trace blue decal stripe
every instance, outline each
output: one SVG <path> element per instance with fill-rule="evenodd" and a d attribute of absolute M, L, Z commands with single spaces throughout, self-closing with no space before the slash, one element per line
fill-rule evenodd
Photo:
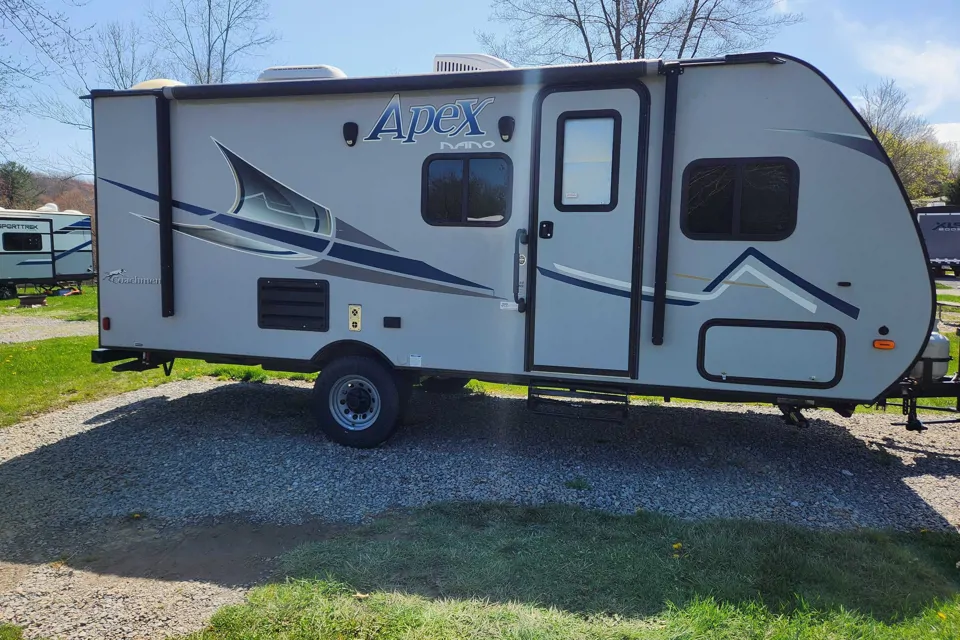
<path fill-rule="evenodd" d="M 334 243 L 327 255 L 334 258 L 397 273 L 443 282 L 493 291 L 491 288 L 466 280 L 445 272 L 420 261 L 389 254 L 385 254 L 349 245 Z"/>
<path fill-rule="evenodd" d="M 321 238 L 311 237 L 307 235 L 266 225 L 244 218 L 223 214 L 217 214 L 211 221 L 287 244 L 311 250 L 321 252 L 327 247 L 329 241 Z"/>
<path fill-rule="evenodd" d="M 853 319 L 857 319 L 860 311 L 857 307 L 823 290 L 792 272 L 751 246 L 743 252 L 740 256 L 717 276 L 703 291 L 711 292 L 718 286 L 738 267 L 746 260 L 751 257 L 755 258 L 776 273 L 805 291 Z"/>
<path fill-rule="evenodd" d="M 215 215 L 216 211 L 193 205 L 179 201 L 173 199 L 173 206 L 179 209 L 202 216 Z M 104 178 L 100 179 L 130 192 L 157 202 L 159 201 L 158 196 L 148 192 L 119 182 Z"/>
<path fill-rule="evenodd" d="M 538 272 L 544 276 L 571 285 L 599 292 L 626 298 L 630 298 L 630 292 L 575 278 L 550 270 L 538 267 Z M 667 304 L 671 304 L 679 306 L 694 306 L 700 303 L 697 301 L 666 299 Z M 649 302 L 653 302 L 653 297 L 648 295 L 641 295 L 642 301 Z"/>
<path fill-rule="evenodd" d="M 54 258 L 56 260 L 63 258 L 71 254 L 79 251 L 91 245 L 93 241 L 87 241 L 82 243 L 71 249 L 65 251 L 59 254 L 56 254 Z"/>
<path fill-rule="evenodd" d="M 92 244 L 92 241 L 87 241 L 71 249 L 62 252 L 54 256 L 54 260 L 58 260 L 71 254 L 82 250 Z M 24 261 L 18 263 L 18 266 L 25 265 L 32 265 L 51 264 L 51 259 L 32 259 Z"/>

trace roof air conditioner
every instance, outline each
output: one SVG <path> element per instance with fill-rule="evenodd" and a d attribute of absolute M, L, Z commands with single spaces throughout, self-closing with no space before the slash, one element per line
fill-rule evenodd
<path fill-rule="evenodd" d="M 435 56 L 433 70 L 437 73 L 464 72 L 513 68 L 511 64 L 501 59 L 485 54 L 440 54 Z"/>
<path fill-rule="evenodd" d="M 258 76 L 258 82 L 329 79 L 346 78 L 346 74 L 339 68 L 329 65 L 303 65 L 299 66 L 276 66 L 267 68 Z"/>

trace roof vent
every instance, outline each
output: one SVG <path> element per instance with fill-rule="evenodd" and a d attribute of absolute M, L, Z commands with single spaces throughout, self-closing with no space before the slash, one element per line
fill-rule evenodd
<path fill-rule="evenodd" d="M 47 203 L 35 210 L 41 212 L 59 212 L 58 206 L 54 203 Z"/>
<path fill-rule="evenodd" d="M 511 64 L 501 59 L 485 54 L 440 54 L 435 56 L 433 70 L 437 73 L 464 72 L 513 68 Z"/>
<path fill-rule="evenodd" d="M 276 66 L 267 68 L 258 76 L 258 82 L 329 79 L 346 78 L 346 74 L 339 68 L 329 65 L 304 65 L 300 66 Z"/>
<path fill-rule="evenodd" d="M 172 86 L 182 86 L 185 84 L 179 81 L 163 78 L 157 78 L 155 79 L 147 80 L 134 85 L 129 89 L 134 90 L 154 90 Z"/>

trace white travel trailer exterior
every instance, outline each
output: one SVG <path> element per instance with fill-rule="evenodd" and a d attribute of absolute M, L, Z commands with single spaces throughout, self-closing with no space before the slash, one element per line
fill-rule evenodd
<path fill-rule="evenodd" d="M 434 375 L 455 387 L 472 378 L 530 384 L 535 398 L 555 392 L 599 398 L 630 393 L 728 401 L 770 401 L 795 418 L 801 406 L 831 407 L 846 415 L 860 403 L 880 402 L 917 362 L 932 330 L 934 298 L 925 251 L 908 199 L 884 151 L 851 104 L 823 74 L 801 60 L 782 54 L 746 54 L 706 60 L 618 62 L 530 69 L 503 68 L 355 79 L 321 68 L 316 79 L 283 80 L 282 72 L 256 83 L 93 91 L 102 320 L 96 363 L 137 358 L 120 369 L 167 365 L 176 357 L 263 364 L 267 368 L 319 371 L 316 405 L 320 427 L 335 441 L 356 446 L 375 446 L 391 435 L 413 380 Z"/>
<path fill-rule="evenodd" d="M 0 209 L 0 300 L 16 297 L 16 286 L 24 284 L 47 285 L 86 280 L 93 277 L 91 216 L 75 211 L 59 212 L 55 204 L 48 204 L 35 211 Z"/>

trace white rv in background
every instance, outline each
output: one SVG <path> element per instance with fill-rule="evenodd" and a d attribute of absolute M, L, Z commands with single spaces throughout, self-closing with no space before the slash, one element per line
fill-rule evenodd
<path fill-rule="evenodd" d="M 176 356 L 319 373 L 315 397 L 318 425 L 334 441 L 353 446 L 376 446 L 392 435 L 414 382 L 436 389 L 462 387 L 470 378 L 528 384 L 534 409 L 573 397 L 625 407 L 627 394 L 776 403 L 790 421 L 803 424 L 802 407 L 831 407 L 843 415 L 891 396 L 923 393 L 901 387 L 919 361 L 926 381 L 940 382 L 947 367 L 942 353 L 922 359 L 932 329 L 934 298 L 924 246 L 904 190 L 883 148 L 849 102 L 819 70 L 789 55 L 760 53 L 681 61 L 647 60 L 522 69 L 485 56 L 438 56 L 431 74 L 354 79 L 330 66 L 273 68 L 251 83 L 193 86 L 159 80 L 124 91 L 92 91 L 100 269 L 100 347 L 91 356 L 98 363 L 125 361 L 118 370 L 172 365 Z"/>
<path fill-rule="evenodd" d="M 93 275 L 91 219 L 89 215 L 71 210 L 60 212 L 56 204 L 48 203 L 36 210 L 13 210 L 0 208 L 0 299 L 9 299 L 17 296 L 17 285 L 37 285 L 44 286 L 92 279 Z"/>

